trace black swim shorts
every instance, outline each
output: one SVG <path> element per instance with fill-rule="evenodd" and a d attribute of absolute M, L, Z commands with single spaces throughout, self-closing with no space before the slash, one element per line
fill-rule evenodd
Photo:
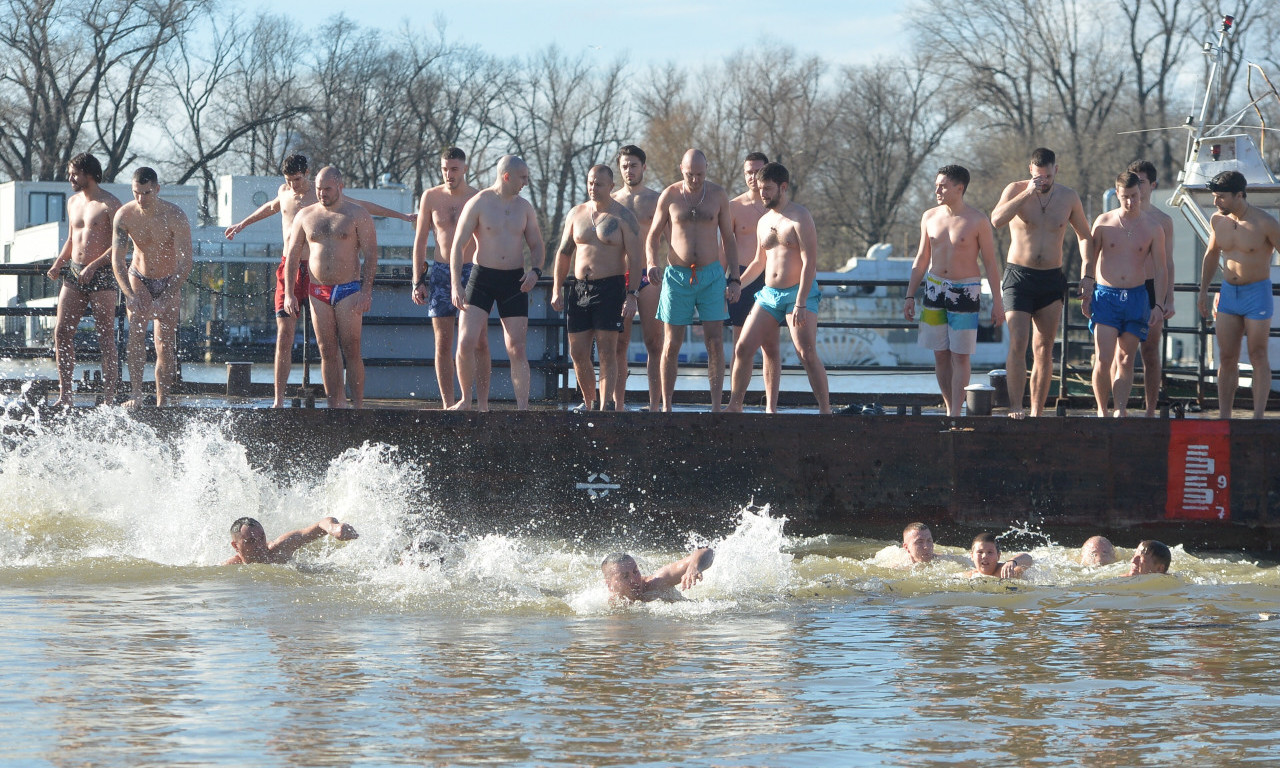
<path fill-rule="evenodd" d="M 594 280 L 582 280 L 571 278 L 565 282 L 565 314 L 567 332 L 574 333 L 596 330 L 600 331 L 621 332 L 623 324 L 622 311 L 626 298 L 626 278 L 623 274 Z"/>
<path fill-rule="evenodd" d="M 529 305 L 528 294 L 519 289 L 527 271 L 520 269 L 502 270 L 475 265 L 471 272 L 466 288 L 467 304 L 480 308 L 488 315 L 496 302 L 500 317 L 527 317 Z"/>
<path fill-rule="evenodd" d="M 1007 264 L 1002 282 L 1002 294 L 1005 311 L 1035 313 L 1057 301 L 1062 301 L 1067 285 L 1066 276 L 1060 268 L 1042 269 L 1034 269 L 1013 264 Z"/>

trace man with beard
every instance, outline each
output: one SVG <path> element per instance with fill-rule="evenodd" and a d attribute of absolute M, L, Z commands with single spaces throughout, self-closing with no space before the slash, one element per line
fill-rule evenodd
<path fill-rule="evenodd" d="M 113 218 L 122 205 L 116 197 L 100 187 L 102 172 L 100 162 L 90 153 L 81 153 L 72 158 L 67 166 L 68 180 L 75 194 L 67 201 L 68 238 L 47 274 L 50 280 L 61 280 L 55 328 L 55 353 L 59 382 L 59 397 L 54 407 L 72 406 L 72 383 L 75 361 L 75 333 L 87 307 L 92 306 L 101 357 L 103 384 L 103 403 L 113 404 L 117 392 L 119 373 L 118 353 L 115 338 L 115 309 L 117 302 L 117 284 L 111 268 L 111 242 Z"/>
<path fill-rule="evenodd" d="M 757 176 L 757 186 L 767 211 L 758 221 L 755 240 L 758 244 L 756 255 L 741 277 L 748 284 L 760 273 L 766 277 L 734 351 L 729 412 L 741 412 L 746 390 L 750 383 L 755 353 L 767 337 L 777 339 L 779 327 L 784 323 L 788 325 L 793 342 L 815 395 L 820 413 L 830 414 L 827 373 L 816 351 L 817 315 L 821 293 L 815 281 L 818 257 L 816 228 L 809 210 L 789 199 L 790 177 L 786 168 L 777 162 L 763 165 Z"/>
<path fill-rule="evenodd" d="M 737 248 L 739 269 L 743 273 L 757 256 L 757 224 L 767 209 L 758 189 L 757 173 L 770 161 L 763 152 L 751 152 L 745 158 L 743 168 L 746 191 L 730 201 Z M 761 340 L 763 361 L 766 410 L 771 413 L 776 412 L 781 369 L 778 334 L 766 334 Z M 730 329 L 733 334 L 731 348 L 735 348 L 742 335 L 744 327 L 755 303 L 755 295 L 765 284 L 765 272 L 760 272 L 756 278 L 743 285 L 739 300 L 728 305 Z"/>

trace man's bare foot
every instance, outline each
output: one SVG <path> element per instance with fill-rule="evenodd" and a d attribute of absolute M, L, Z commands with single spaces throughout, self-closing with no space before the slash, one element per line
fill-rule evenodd
<path fill-rule="evenodd" d="M 273 409 L 284 409 L 284 403 L 282 399 L 275 399 L 270 407 Z"/>
<path fill-rule="evenodd" d="M 468 400 L 461 400 L 456 403 L 448 407 L 447 410 L 462 411 L 467 411 L 471 410 L 471 402 Z"/>
<path fill-rule="evenodd" d="M 1113 413 L 1114 418 L 1126 418 L 1128 415 L 1127 409 L 1118 409 Z"/>
<path fill-rule="evenodd" d="M 68 395 L 63 395 L 49 405 L 50 408 L 71 408 L 74 404 L 72 397 Z"/>
<path fill-rule="evenodd" d="M 121 407 L 131 410 L 141 409 L 149 407 L 151 404 L 149 400 L 140 395 L 136 395 L 121 403 Z"/>
<path fill-rule="evenodd" d="M 1010 410 L 1007 415 L 1010 419 L 1017 420 L 1025 420 L 1027 416 L 1026 411 L 1018 410 Z"/>
<path fill-rule="evenodd" d="M 736 405 L 731 404 L 725 407 L 725 412 L 732 413 L 742 413 L 744 408 L 740 405 Z"/>

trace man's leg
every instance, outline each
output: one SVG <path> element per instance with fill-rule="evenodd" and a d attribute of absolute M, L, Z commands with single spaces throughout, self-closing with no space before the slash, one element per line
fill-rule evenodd
<path fill-rule="evenodd" d="M 616 353 L 618 346 L 618 339 L 623 335 L 619 332 L 597 329 L 591 333 L 595 339 L 596 346 L 599 351 L 601 391 L 601 410 L 607 410 L 604 400 L 607 392 L 613 401 L 612 410 L 622 410 L 625 399 L 619 400 L 617 394 L 617 388 L 618 382 L 621 377 L 618 364 L 618 357 Z"/>
<path fill-rule="evenodd" d="M 1006 362 L 1006 379 L 1009 402 L 1009 416 L 1016 419 L 1024 418 L 1025 414 L 1023 402 L 1027 376 L 1026 359 L 1027 346 L 1030 339 L 1032 318 L 1030 313 L 1010 310 L 1006 312 L 1006 325 L 1009 336 L 1009 346 Z M 1038 408 L 1035 401 L 1033 383 L 1032 414 L 1037 415 Z"/>
<path fill-rule="evenodd" d="M 156 355 L 155 377 L 156 383 L 156 403 L 158 407 L 171 405 L 170 396 L 176 378 L 177 362 L 177 331 L 180 315 L 180 294 L 175 294 L 164 299 L 163 303 L 155 305 L 154 340 Z"/>
<path fill-rule="evenodd" d="M 295 338 L 297 320 L 295 316 L 285 315 L 276 317 L 277 327 L 277 336 L 275 346 L 274 369 L 274 395 L 273 408 L 283 408 L 292 361 L 292 350 Z"/>
<path fill-rule="evenodd" d="M 1108 416 L 1108 405 L 1112 393 L 1113 371 L 1113 363 L 1115 362 L 1117 342 L 1119 335 L 1118 329 L 1107 325 L 1095 324 L 1095 355 L 1092 379 L 1098 417 Z"/>
<path fill-rule="evenodd" d="M 628 352 L 634 320 L 632 317 L 624 317 L 622 331 L 617 334 L 617 341 L 614 347 L 615 382 L 611 390 L 606 391 L 602 386 L 600 390 L 600 407 L 604 410 L 606 398 L 612 398 L 615 410 L 625 410 L 626 394 L 626 385 L 629 374 Z M 603 379 L 603 359 L 600 371 Z"/>
<path fill-rule="evenodd" d="M 685 336 L 686 326 L 664 324 L 664 341 L 661 361 L 662 411 L 669 412 L 673 411 L 674 397 L 674 390 L 678 373 L 678 363 L 679 353 Z"/>
<path fill-rule="evenodd" d="M 731 391 L 728 412 L 742 413 L 746 392 L 751 382 L 755 354 L 761 347 L 761 341 L 771 332 L 775 337 L 779 326 L 773 316 L 761 309 L 758 304 L 751 311 L 738 334 L 738 339 L 734 347 L 731 375 Z M 768 385 L 766 372 L 766 390 Z"/>
<path fill-rule="evenodd" d="M 794 323 L 794 315 L 789 313 L 787 317 L 793 343 L 804 367 L 816 399 L 820 414 L 831 414 L 827 373 L 816 349 L 817 323 L 817 312 L 811 312 L 805 326 L 797 328 Z"/>
<path fill-rule="evenodd" d="M 1112 395 L 1115 407 L 1115 416 L 1124 417 L 1128 415 L 1127 406 L 1134 375 L 1134 370 L 1140 339 L 1132 333 L 1121 333 L 1118 338 L 1116 346 L 1116 351 L 1115 369 L 1117 374 L 1112 387 Z"/>
<path fill-rule="evenodd" d="M 1044 405 L 1047 400 L 1053 376 L 1053 349 L 1060 325 L 1063 305 L 1061 301 L 1057 301 L 1039 310 L 1032 316 L 1034 327 L 1032 342 L 1034 364 L 1031 376 L 1031 401 L 1030 412 L 1032 417 L 1043 416 Z"/>
<path fill-rule="evenodd" d="M 516 410 L 527 410 L 529 405 L 530 381 L 530 368 L 526 348 L 528 320 L 527 316 L 510 316 L 501 319 L 510 365 L 509 369 L 516 401 Z"/>
<path fill-rule="evenodd" d="M 776 414 L 778 410 L 778 401 L 780 386 L 780 378 L 782 366 L 780 348 L 780 332 L 777 328 L 771 333 L 765 333 L 761 340 L 761 348 L 763 363 L 763 372 L 765 388 L 765 396 L 766 412 Z"/>
<path fill-rule="evenodd" d="M 580 331 L 568 334 L 570 354 L 574 369 L 575 376 L 578 382 L 585 410 L 590 410 L 594 407 L 596 392 L 596 382 L 595 369 L 592 363 L 591 355 L 594 338 L 594 331 Z M 603 411 L 605 397 L 602 394 L 600 407 Z"/>
<path fill-rule="evenodd" d="M 951 392 L 951 406 L 954 410 L 953 415 L 950 411 L 948 415 L 961 416 L 961 406 L 965 401 L 965 388 L 969 385 L 970 377 L 971 355 L 958 353 L 953 351 L 950 356 L 951 360 L 950 365 L 952 373 Z"/>
<path fill-rule="evenodd" d="M 646 349 L 646 372 L 648 383 L 650 412 L 657 412 L 662 406 L 662 379 L 661 372 L 664 344 L 664 324 L 655 316 L 661 291 L 660 286 L 650 284 L 640 291 L 638 301 L 643 343 Z"/>
<path fill-rule="evenodd" d="M 455 327 L 458 321 L 456 316 L 432 317 L 434 344 L 434 366 L 443 409 L 451 408 L 456 402 L 454 386 L 455 371 L 454 356 L 454 341 Z"/>
<path fill-rule="evenodd" d="M 703 322 L 703 331 L 707 354 L 708 377 L 710 390 L 711 412 L 716 413 L 722 411 L 723 399 L 723 385 L 725 370 L 723 339 L 725 321 Z"/>
<path fill-rule="evenodd" d="M 952 414 L 952 405 L 951 388 L 953 376 L 952 369 L 951 352 L 947 350 L 935 351 L 935 374 L 948 416 Z M 958 403 L 956 409 L 958 413 Z"/>
<path fill-rule="evenodd" d="M 345 366 L 347 383 L 350 387 L 352 406 L 357 409 L 362 408 L 364 391 L 365 375 L 361 346 L 363 313 L 356 310 L 360 297 L 358 292 L 340 300 L 337 306 L 333 307 L 337 334 L 341 352 L 341 359 Z"/>
<path fill-rule="evenodd" d="M 91 299 L 96 329 L 101 355 L 101 363 L 103 382 L 103 403 L 110 405 L 114 403 L 119 384 L 119 369 L 118 350 L 116 340 L 116 321 L 115 312 L 119 295 L 115 289 L 93 292 Z"/>
<path fill-rule="evenodd" d="M 1265 319 L 1244 319 L 1244 326 L 1247 337 L 1249 357 L 1252 368 L 1253 418 L 1263 419 L 1271 388 L 1272 379 L 1268 353 L 1270 322 L 1270 318 Z"/>
<path fill-rule="evenodd" d="M 479 378 L 480 363 L 478 359 L 480 340 L 482 336 L 487 337 L 488 313 L 479 307 L 468 305 L 461 313 L 459 324 L 459 335 L 456 353 L 456 372 L 460 385 L 459 399 L 452 405 L 450 409 L 471 410 L 473 382 L 476 386 L 478 400 L 487 405 L 488 393 L 488 386 L 481 388 Z"/>
<path fill-rule="evenodd" d="M 1148 338 L 1140 343 L 1140 352 L 1144 373 L 1144 395 L 1146 416 L 1154 417 L 1156 412 L 1162 376 L 1162 367 L 1161 354 L 1163 338 L 1163 318 L 1153 326 L 1149 328 Z"/>
<path fill-rule="evenodd" d="M 151 316 L 150 297 L 139 296 L 137 300 L 139 305 L 137 309 L 128 313 L 129 333 L 126 350 L 126 359 L 130 381 L 130 398 L 123 406 L 128 407 L 139 407 L 144 405 L 142 389 L 145 374 L 147 329 Z"/>
<path fill-rule="evenodd" d="M 1225 419 L 1231 418 L 1236 390 L 1238 385 L 1241 346 L 1245 329 L 1245 325 L 1243 316 L 1221 313 L 1217 313 L 1215 320 L 1216 333 L 1219 347 L 1218 389 L 1219 393 L 1219 417 Z"/>
<path fill-rule="evenodd" d="M 72 405 L 72 382 L 74 375 L 75 352 L 74 345 L 76 330 L 89 301 L 89 294 L 73 289 L 63 282 L 59 295 L 55 325 L 55 356 L 59 382 L 59 398 L 53 405 L 59 407 Z"/>
<path fill-rule="evenodd" d="M 328 406 L 333 409 L 350 407 L 345 395 L 342 354 L 334 308 L 327 303 L 312 297 L 310 301 L 313 329 L 321 358 L 322 378 L 327 397 Z"/>

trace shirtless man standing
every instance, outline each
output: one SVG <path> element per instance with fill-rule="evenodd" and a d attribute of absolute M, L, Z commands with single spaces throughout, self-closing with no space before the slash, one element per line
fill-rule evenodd
<path fill-rule="evenodd" d="M 743 168 L 747 191 L 729 201 L 737 246 L 739 270 L 743 273 L 757 256 L 757 224 L 767 210 L 758 188 L 757 173 L 770 162 L 764 153 L 752 152 L 745 157 Z M 764 375 L 766 410 L 776 414 L 781 368 L 779 341 L 775 334 L 766 334 L 761 340 Z M 739 300 L 728 305 L 729 320 L 733 335 L 731 348 L 736 349 L 749 315 L 755 303 L 756 294 L 765 284 L 766 272 L 761 272 L 755 279 L 742 286 Z"/>
<path fill-rule="evenodd" d="M 277 324 L 277 337 L 275 351 L 273 408 L 282 408 L 291 367 L 297 317 L 286 312 L 284 306 L 285 277 L 284 272 L 289 246 L 288 236 L 292 230 L 294 218 L 299 210 L 318 201 L 314 185 L 308 173 L 308 160 L 303 154 L 293 154 L 285 158 L 281 170 L 285 180 L 274 199 L 264 204 L 243 220 L 227 228 L 223 235 L 230 241 L 246 227 L 278 213 L 281 217 L 283 241 L 282 258 L 276 274 L 275 309 Z M 373 216 L 399 219 L 412 223 L 416 220 L 416 214 L 403 214 L 376 204 L 347 197 L 348 201 L 363 207 Z M 307 301 L 309 285 L 307 265 L 305 259 L 300 265 L 294 289 L 299 307 Z"/>
<path fill-rule="evenodd" d="M 999 272 L 991 223 L 983 213 L 965 203 L 963 197 L 970 180 L 969 170 L 957 165 L 948 165 L 938 170 L 935 182 L 935 196 L 939 204 L 922 215 L 919 251 L 912 268 L 904 306 L 904 318 L 915 321 L 915 294 L 923 280 L 925 285 L 924 311 L 920 315 L 919 344 L 935 352 L 936 375 L 949 416 L 959 416 L 970 376 L 970 357 L 976 349 L 981 292 L 981 281 L 978 264 L 980 257 L 990 285 L 999 284 Z M 992 324 L 999 327 L 1005 316 L 1001 295 L 993 290 Z"/>
<path fill-rule="evenodd" d="M 101 356 L 104 404 L 113 404 L 117 392 L 119 367 L 115 331 L 116 283 L 111 270 L 112 221 L 122 202 L 100 187 L 102 171 L 99 161 L 92 154 L 82 153 L 72 158 L 67 167 L 68 180 L 75 193 L 67 202 L 68 238 L 47 274 L 50 280 L 62 280 L 57 306 L 58 312 L 55 327 L 55 351 L 59 380 L 59 397 L 54 407 L 72 406 L 72 384 L 75 360 L 75 333 L 87 306 L 92 305 Z"/>
<path fill-rule="evenodd" d="M 361 352 L 362 315 L 370 309 L 378 254 L 375 227 L 371 216 L 365 208 L 345 198 L 343 178 L 337 168 L 328 165 L 317 174 L 315 182 L 319 205 L 307 206 L 296 214 L 286 257 L 284 306 L 289 315 L 296 316 L 301 306 L 295 290 L 300 265 L 304 260 L 308 266 L 310 308 L 321 358 L 322 375 L 329 408 L 348 408 L 343 378 L 344 359 L 351 392 L 350 407 L 361 408 L 363 404 L 364 368 Z"/>
<path fill-rule="evenodd" d="M 629 284 L 642 273 L 643 257 L 639 228 L 634 215 L 624 206 L 609 196 L 614 186 L 613 171 L 606 165 L 596 165 L 589 170 L 587 186 L 590 200 L 570 210 L 553 268 L 552 308 L 565 313 L 570 350 L 575 372 L 583 397 L 583 410 L 590 410 L 596 402 L 596 378 L 591 356 L 593 342 L 600 352 L 601 390 L 609 396 L 612 406 L 601 396 L 601 410 L 625 410 L 625 399 L 618 396 L 617 342 L 616 335 L 622 331 L 624 317 L 635 316 L 638 291 Z M 568 277 L 572 261 L 573 277 Z"/>
<path fill-rule="evenodd" d="M 756 232 L 750 241 L 760 243 L 741 279 L 749 282 L 762 273 L 764 282 L 734 350 L 729 411 L 741 413 L 746 390 L 750 383 L 755 354 L 762 344 L 777 343 L 779 325 L 788 324 L 792 340 L 816 397 L 820 413 L 831 414 L 827 375 L 816 349 L 817 318 L 820 290 L 815 279 L 818 258 L 816 227 L 808 209 L 790 200 L 790 176 L 786 168 L 777 162 L 763 165 L 757 176 L 756 186 L 768 212 L 759 218 Z M 766 405 L 770 413 L 776 413 L 776 386 Z M 770 373 L 766 364 L 765 377 L 768 392 Z"/>
<path fill-rule="evenodd" d="M 705 180 L 707 161 L 701 150 L 689 149 L 683 157 L 680 168 L 683 180 L 666 188 L 660 195 L 654 220 L 647 237 L 646 250 L 649 282 L 663 284 L 657 315 L 664 324 L 664 348 L 661 369 L 664 411 L 672 411 L 679 356 L 686 326 L 692 323 L 695 306 L 702 324 L 708 360 L 708 374 L 712 413 L 722 409 L 724 372 L 723 325 L 728 316 L 725 300 L 731 303 L 738 301 L 741 285 L 737 261 L 738 257 L 728 197 L 723 188 Z M 670 227 L 670 255 L 664 271 L 658 267 L 658 254 L 661 237 Z M 718 231 L 722 242 L 717 242 Z"/>
<path fill-rule="evenodd" d="M 1166 294 L 1158 301 L 1165 310 L 1162 317 L 1152 325 L 1147 339 L 1140 344 L 1140 352 L 1143 364 L 1146 417 L 1154 417 L 1157 411 L 1162 375 L 1161 352 L 1164 322 L 1174 315 L 1174 226 L 1172 217 L 1155 207 L 1152 201 L 1152 195 L 1157 186 L 1157 170 L 1152 162 L 1143 160 L 1131 163 L 1127 170 L 1138 175 L 1142 212 L 1160 223 L 1165 237 L 1165 258 L 1167 278 Z M 1148 304 L 1153 310 L 1158 298 L 1155 294 L 1153 270 L 1148 268 L 1147 275 Z"/>
<path fill-rule="evenodd" d="M 1080 198 L 1071 188 L 1055 183 L 1057 168 L 1055 153 L 1046 148 L 1037 148 L 1032 154 L 1029 167 L 1030 180 L 1010 183 L 1004 190 L 999 203 L 992 212 L 992 223 L 997 229 L 1009 225 L 1011 242 L 1001 290 L 1010 340 L 1006 364 L 1009 399 L 1009 417 L 1024 419 L 1023 396 L 1027 380 L 1026 349 L 1033 336 L 1033 366 L 1031 380 L 1030 416 L 1041 417 L 1052 379 L 1052 351 L 1062 317 L 1063 298 L 1067 283 L 1063 269 L 1063 238 L 1068 224 L 1076 232 L 1081 255 L 1089 249 L 1089 229 Z"/>
<path fill-rule="evenodd" d="M 1116 187 L 1120 208 L 1102 214 L 1095 220 L 1091 233 L 1091 245 L 1083 261 L 1081 284 L 1083 314 L 1090 319 L 1089 326 L 1095 337 L 1095 356 L 1092 380 L 1099 417 L 1107 416 L 1108 397 L 1114 396 L 1115 417 L 1126 416 L 1137 348 L 1164 309 L 1159 302 L 1151 310 L 1146 297 L 1145 277 L 1147 268 L 1154 270 L 1156 295 L 1164 297 L 1167 287 L 1163 228 L 1158 221 L 1144 214 L 1141 207 L 1138 175 L 1126 170 L 1117 178 Z"/>
<path fill-rule="evenodd" d="M 454 339 L 458 312 L 452 301 L 450 271 L 450 250 L 463 205 L 478 192 L 465 181 L 468 167 L 465 152 L 458 147 L 450 147 L 441 154 L 441 171 L 443 183 L 424 192 L 421 199 L 413 249 L 413 280 L 412 299 L 416 305 L 428 305 L 428 315 L 432 320 L 435 344 L 434 365 L 443 408 L 448 409 L 457 401 L 454 389 Z M 488 392 L 491 367 L 487 333 L 479 335 L 480 347 L 475 358 L 478 369 L 472 374 L 480 391 Z M 463 259 L 463 283 L 469 279 L 476 242 L 474 238 L 467 241 Z M 428 271 L 425 264 L 428 236 L 433 231 L 435 236 L 434 259 Z"/>
<path fill-rule="evenodd" d="M 624 145 L 618 152 L 617 161 L 624 185 L 611 196 L 630 211 L 636 219 L 642 239 L 648 233 L 655 215 L 659 193 L 643 184 L 647 155 L 636 145 Z M 646 368 L 649 396 L 649 411 L 654 412 L 659 410 L 661 403 L 661 361 L 663 338 L 663 324 L 655 317 L 661 290 L 659 285 L 651 284 L 647 274 L 642 274 L 637 287 L 639 314 L 642 330 L 642 337 L 647 353 Z M 626 381 L 629 374 L 628 353 L 634 318 L 629 315 L 623 319 L 623 329 L 618 341 L 618 376 L 614 398 L 617 403 L 625 404 Z M 601 389 L 601 408 L 606 393 Z"/>
<path fill-rule="evenodd" d="M 471 406 L 471 387 L 479 336 L 487 333 L 488 317 L 496 302 L 504 334 L 517 410 L 527 410 L 529 401 L 530 371 L 526 348 L 528 317 L 528 295 L 542 274 L 545 255 L 543 240 L 532 205 L 518 194 L 530 180 L 527 164 L 519 156 L 507 155 L 498 160 L 495 183 L 476 194 L 464 205 L 450 252 L 452 302 L 462 313 L 456 363 L 462 391 L 460 399 L 452 408 L 467 411 Z M 474 266 L 464 288 L 462 280 L 465 245 L 473 236 L 476 241 Z M 484 412 L 488 407 L 488 391 L 477 388 L 478 409 Z M 531 264 L 525 267 L 524 246 L 529 247 Z"/>
<path fill-rule="evenodd" d="M 182 286 L 193 268 L 193 249 L 190 225 L 185 213 L 177 206 L 159 198 L 158 174 L 150 167 L 141 167 L 132 175 L 133 200 L 120 208 L 114 218 L 112 261 L 114 274 L 124 296 L 129 319 L 129 334 L 126 353 L 132 398 L 124 404 L 126 408 L 143 406 L 142 389 L 146 359 L 146 334 L 148 321 L 154 321 L 156 405 L 165 407 L 176 369 L 176 335 L 179 318 Z M 132 241 L 134 253 L 132 263 L 126 265 L 126 254 Z"/>
<path fill-rule="evenodd" d="M 1203 261 L 1197 307 L 1204 318 L 1210 319 L 1209 285 L 1221 263 L 1223 278 L 1216 304 L 1215 330 L 1219 346 L 1219 417 L 1227 420 L 1231 417 L 1239 376 L 1238 370 L 1242 338 L 1247 337 L 1249 359 L 1252 366 L 1253 415 L 1255 419 L 1263 418 L 1272 382 L 1268 351 L 1270 323 L 1274 310 L 1270 272 L 1273 251 L 1280 248 L 1280 222 L 1262 210 L 1248 203 L 1245 177 L 1235 170 L 1217 174 L 1208 184 L 1217 210 L 1211 218 L 1211 235 Z"/>

